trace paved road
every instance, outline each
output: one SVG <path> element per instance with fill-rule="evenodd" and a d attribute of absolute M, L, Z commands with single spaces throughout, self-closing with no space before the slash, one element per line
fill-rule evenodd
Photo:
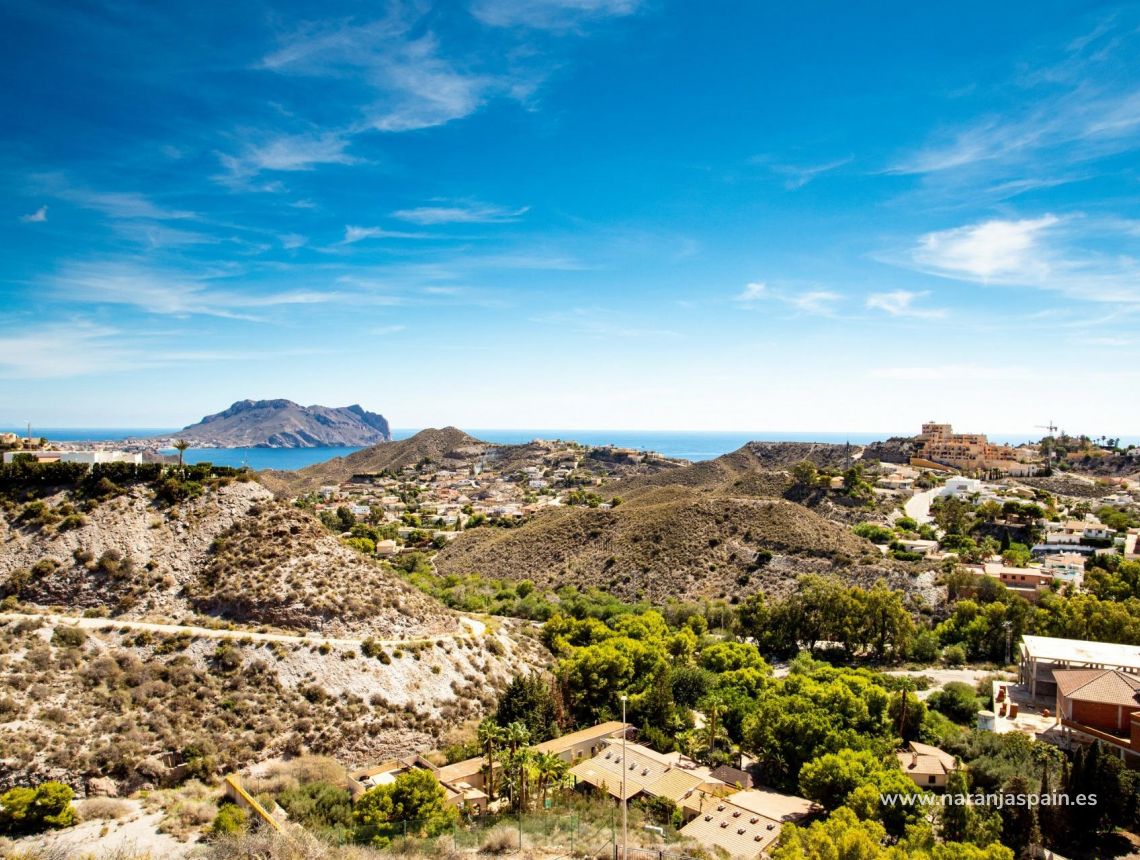
<path fill-rule="evenodd" d="M 920 525 L 932 522 L 932 518 L 929 513 L 931 502 L 940 494 L 941 488 L 933 488 L 913 495 L 903 504 L 906 515 L 916 520 Z"/>
<path fill-rule="evenodd" d="M 325 644 L 354 648 L 359 647 L 364 640 L 324 637 L 314 633 L 305 636 L 168 624 L 107 618 L 93 618 L 51 614 L 0 613 L 0 621 L 41 620 L 53 624 L 62 624 L 90 630 L 127 628 L 176 635 L 181 633 L 210 638 L 240 640 L 245 639 L 257 642 L 278 642 L 296 644 Z M 374 641 L 386 645 L 399 645 L 414 641 L 433 641 L 466 636 L 482 636 L 486 631 L 486 624 L 475 618 L 461 616 L 460 623 L 462 630 L 454 633 L 402 639 L 380 639 Z"/>

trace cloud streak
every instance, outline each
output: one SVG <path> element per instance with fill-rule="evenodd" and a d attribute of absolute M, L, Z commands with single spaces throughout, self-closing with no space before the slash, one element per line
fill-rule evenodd
<path fill-rule="evenodd" d="M 834 291 L 823 289 L 813 289 L 797 292 L 770 288 L 765 282 L 751 282 L 739 293 L 732 298 L 738 304 L 745 307 L 754 307 L 764 302 L 773 301 L 780 303 L 802 314 L 817 316 L 833 316 L 836 312 L 838 304 L 843 300 L 843 295 Z"/>
<path fill-rule="evenodd" d="M 916 292 L 904 290 L 894 290 L 894 291 L 874 293 L 868 296 L 865 304 L 868 309 L 880 310 L 892 317 L 927 319 L 943 318 L 946 314 L 946 310 L 939 308 L 932 309 L 915 307 L 915 302 L 930 295 L 929 291 Z"/>
<path fill-rule="evenodd" d="M 427 206 L 398 210 L 392 213 L 395 218 L 425 226 L 429 225 L 457 223 L 503 224 L 517 222 L 531 207 L 522 207 L 514 209 L 485 204 L 447 205 Z"/>

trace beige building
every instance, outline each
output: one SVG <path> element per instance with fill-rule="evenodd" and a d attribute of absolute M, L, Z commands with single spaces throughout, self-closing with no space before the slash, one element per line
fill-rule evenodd
<path fill-rule="evenodd" d="M 400 759 L 395 759 L 357 770 L 349 773 L 349 786 L 354 797 L 376 786 L 392 783 L 399 774 L 414 768 L 431 770 L 447 793 L 447 801 L 453 805 L 482 808 L 486 802 L 486 759 L 480 756 L 438 767 L 418 754 Z M 532 746 L 531 750 L 556 754 L 569 763 L 578 762 L 602 750 L 606 743 L 631 728 L 629 724 L 618 721 L 609 721 Z"/>
<path fill-rule="evenodd" d="M 915 782 L 916 786 L 922 789 L 944 788 L 949 774 L 958 769 L 958 762 L 954 756 L 936 747 L 912 741 L 907 750 L 899 750 L 896 754 L 901 770 Z"/>
<path fill-rule="evenodd" d="M 806 799 L 761 789 L 749 789 L 734 793 L 710 803 L 680 830 L 681 835 L 694 839 L 710 849 L 721 849 L 733 858 L 755 858 L 765 854 L 776 842 L 785 823 L 802 821 L 819 810 L 818 806 Z"/>
<path fill-rule="evenodd" d="M 955 434 L 950 424 L 927 422 L 922 425 L 922 432 L 915 438 L 919 444 L 917 458 L 943 464 L 965 471 L 996 471 L 1026 477 L 1035 473 L 1037 464 L 1019 459 L 1019 452 L 1010 446 L 991 444 L 985 434 Z"/>

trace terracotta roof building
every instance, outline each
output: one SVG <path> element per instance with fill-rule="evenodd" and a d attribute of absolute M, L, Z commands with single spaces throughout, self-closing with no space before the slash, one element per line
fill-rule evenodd
<path fill-rule="evenodd" d="M 924 789 L 945 787 L 949 773 L 959 769 L 957 759 L 952 755 L 934 746 L 912 741 L 907 750 L 899 750 L 896 754 L 902 771 L 915 782 L 917 786 Z"/>

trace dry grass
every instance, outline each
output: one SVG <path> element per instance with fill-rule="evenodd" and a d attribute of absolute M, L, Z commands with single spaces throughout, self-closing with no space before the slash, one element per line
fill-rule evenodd
<path fill-rule="evenodd" d="M 84 821 L 101 820 L 116 820 L 128 815 L 132 810 L 132 805 L 123 799 L 104 797 L 93 797 L 82 800 L 75 804 L 80 819 Z"/>
<path fill-rule="evenodd" d="M 217 812 L 217 802 L 221 794 L 219 789 L 208 786 L 197 780 L 192 780 L 177 788 L 148 792 L 143 799 L 145 809 L 149 812 L 161 810 L 164 815 L 157 830 L 184 841 L 212 822 Z"/>

